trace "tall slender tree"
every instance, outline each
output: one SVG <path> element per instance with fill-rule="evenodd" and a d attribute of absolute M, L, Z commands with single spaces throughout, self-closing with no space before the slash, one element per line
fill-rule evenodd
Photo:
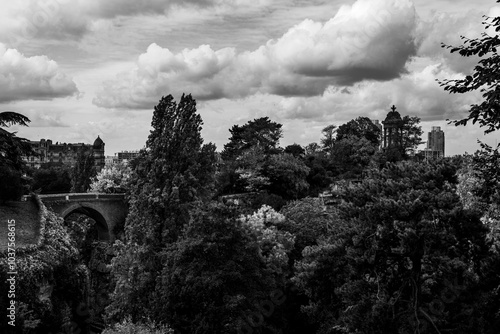
<path fill-rule="evenodd" d="M 91 152 L 85 151 L 84 153 L 83 151 L 78 153 L 76 162 L 71 172 L 71 185 L 72 183 L 71 191 L 77 193 L 85 192 L 89 189 L 92 182 L 92 178 L 96 175 L 95 162 L 94 158 Z"/>
<path fill-rule="evenodd" d="M 125 227 L 125 243 L 121 246 L 115 259 L 113 273 L 116 283 L 113 301 L 108 311 L 110 318 L 116 320 L 128 315 L 135 320 L 154 314 L 157 306 L 151 303 L 157 297 L 157 277 L 163 266 L 159 253 L 168 245 L 176 241 L 182 228 L 189 220 L 189 206 L 198 201 L 211 197 L 215 167 L 215 146 L 211 144 L 203 145 L 201 134 L 202 120 L 196 109 L 196 102 L 191 95 L 183 95 L 178 105 L 171 96 L 163 97 L 154 109 L 151 132 L 139 159 L 135 161 L 131 184 L 130 208 Z"/>

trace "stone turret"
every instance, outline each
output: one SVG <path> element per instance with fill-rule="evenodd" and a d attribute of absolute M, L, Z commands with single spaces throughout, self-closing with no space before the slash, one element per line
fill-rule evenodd
<path fill-rule="evenodd" d="M 105 148 L 105 144 L 99 135 L 95 140 L 92 147 L 93 156 L 94 156 L 96 170 L 99 172 L 104 166 L 105 164 L 105 156 L 104 152 Z"/>

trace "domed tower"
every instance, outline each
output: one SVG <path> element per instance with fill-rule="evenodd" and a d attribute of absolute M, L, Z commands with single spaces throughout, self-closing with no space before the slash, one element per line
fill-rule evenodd
<path fill-rule="evenodd" d="M 105 164 L 105 159 L 104 150 L 105 144 L 99 136 L 98 136 L 94 142 L 92 148 L 92 150 L 95 162 L 95 166 L 98 173 L 104 166 Z"/>
<path fill-rule="evenodd" d="M 402 141 L 402 119 L 400 114 L 396 111 L 396 107 L 393 105 L 390 112 L 387 115 L 386 119 L 382 122 L 384 127 L 383 138 L 383 147 L 386 149 L 392 148 L 396 148 L 401 149 Z"/>

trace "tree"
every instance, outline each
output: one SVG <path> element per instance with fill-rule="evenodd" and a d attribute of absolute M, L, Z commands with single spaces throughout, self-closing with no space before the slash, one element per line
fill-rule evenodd
<path fill-rule="evenodd" d="M 454 120 L 450 122 L 456 125 L 466 125 L 471 120 L 473 124 L 479 123 L 480 127 L 486 127 L 485 133 L 490 133 L 500 128 L 500 102 L 498 96 L 500 92 L 500 72 L 498 66 L 500 58 L 496 50 L 500 44 L 500 37 L 496 34 L 483 33 L 480 38 L 475 38 L 471 39 L 461 35 L 464 45 L 454 46 L 448 45 L 443 43 L 441 47 L 449 49 L 451 53 L 457 52 L 464 57 L 478 56 L 481 58 L 471 73 L 462 79 L 448 80 L 439 81 L 439 84 L 447 91 L 451 93 L 464 93 L 478 90 L 481 92 L 484 99 L 481 103 L 471 105 L 468 116 L 460 120 Z M 485 29 L 494 29 L 497 33 L 500 29 L 500 17 L 489 17 L 483 16 Z"/>
<path fill-rule="evenodd" d="M 373 156 L 378 151 L 378 146 L 364 137 L 359 137 L 352 135 L 353 136 L 343 137 L 337 141 L 331 154 L 331 163 L 337 176 L 341 178 L 359 178 L 365 169 L 369 166 Z"/>
<path fill-rule="evenodd" d="M 310 246 L 317 245 L 320 238 L 325 236 L 328 232 L 330 222 L 328 217 L 325 213 L 324 206 L 318 198 L 306 198 L 298 200 L 292 201 L 286 204 L 280 211 L 287 219 L 280 221 L 277 225 L 279 228 L 290 233 L 295 236 L 295 246 L 291 256 L 294 261 L 302 258 L 302 252 L 306 246 Z"/>
<path fill-rule="evenodd" d="M 323 138 L 321 139 L 321 143 L 322 147 L 325 152 L 330 153 L 333 149 L 335 143 L 336 137 L 335 139 L 336 128 L 338 128 L 334 125 L 329 125 L 322 130 Z"/>
<path fill-rule="evenodd" d="M 176 333 L 246 333 L 250 331 L 257 333 L 279 333 L 276 319 L 278 304 L 271 304 L 272 310 L 267 304 L 275 302 L 273 291 L 281 287 L 279 278 L 283 279 L 283 271 L 287 266 L 287 253 L 293 246 L 293 237 L 289 234 L 278 231 L 273 225 L 275 219 L 281 216 L 268 207 L 250 216 L 239 216 L 237 211 L 220 204 L 211 203 L 192 210 L 190 223 L 185 229 L 178 241 L 167 246 L 161 255 L 165 264 L 158 280 L 156 297 L 151 300 L 158 304 L 158 315 L 154 315 L 159 322 L 171 324 Z M 260 304 L 267 306 L 267 311 L 261 311 Z M 266 312 L 266 317 L 262 316 L 259 312 Z"/>
<path fill-rule="evenodd" d="M 359 117 L 346 123 L 340 126 L 337 130 L 336 140 L 338 141 L 349 137 L 364 138 L 374 145 L 378 147 L 380 144 L 380 138 L 381 134 L 380 130 L 369 118 L 365 117 Z"/>
<path fill-rule="evenodd" d="M 89 188 L 93 178 L 96 174 L 95 163 L 94 158 L 92 152 L 86 151 L 80 151 L 77 155 L 76 163 L 71 172 L 71 185 L 72 183 L 71 192 L 77 193 L 86 192 Z"/>
<path fill-rule="evenodd" d="M 34 171 L 33 175 L 33 179 L 32 190 L 39 191 L 43 194 L 60 193 L 66 193 L 70 192 L 72 186 L 70 172 L 69 168 L 59 167 L 51 167 L 49 168 L 41 168 Z"/>
<path fill-rule="evenodd" d="M 310 169 L 299 159 L 290 154 L 283 153 L 281 154 L 270 156 L 266 164 L 265 173 L 269 181 L 269 185 L 267 188 L 269 192 L 280 196 L 285 199 L 298 199 L 306 196 L 309 185 L 306 180 Z"/>
<path fill-rule="evenodd" d="M 303 147 L 298 144 L 295 143 L 290 145 L 289 144 L 286 148 L 285 146 L 284 152 L 287 153 L 291 154 L 296 157 L 303 157 L 305 153 L 305 151 Z"/>
<path fill-rule="evenodd" d="M 97 175 L 90 186 L 89 192 L 110 193 L 122 193 L 128 191 L 128 183 L 131 177 L 132 169 L 124 163 L 119 163 L 108 166 L 105 166 Z"/>
<path fill-rule="evenodd" d="M 423 133 L 420 125 L 419 127 L 420 118 L 413 116 L 409 116 L 407 115 L 402 118 L 402 152 L 404 157 L 406 158 L 414 154 L 418 146 L 423 143 L 421 137 Z"/>
<path fill-rule="evenodd" d="M 196 102 L 191 95 L 182 95 L 180 102 L 176 103 L 171 95 L 162 98 L 154 109 L 151 132 L 146 143 L 146 147 L 135 164 L 130 185 L 130 207 L 125 226 L 125 243 L 121 247 L 114 261 L 113 275 L 116 283 L 113 300 L 107 312 L 110 319 L 115 321 L 131 315 L 133 322 L 144 317 L 157 314 L 161 304 L 150 303 L 157 298 L 156 288 L 158 275 L 163 269 L 164 263 L 160 256 L 166 245 L 175 242 L 178 238 L 185 224 L 189 222 L 189 209 L 195 202 L 211 198 L 213 189 L 216 156 L 214 144 L 203 145 L 201 134 L 202 120 L 196 109 Z"/>
<path fill-rule="evenodd" d="M 359 184 L 347 186 L 338 190 L 341 201 L 331 223 L 335 225 L 326 238 L 320 241 L 319 245 L 306 248 L 303 253 L 304 258 L 296 266 L 297 271 L 294 280 L 310 296 L 310 303 L 305 309 L 309 315 L 320 322 L 320 333 L 385 333 L 444 332 L 456 329 L 457 333 L 477 333 L 480 327 L 487 326 L 481 310 L 477 308 L 481 301 L 477 289 L 481 282 L 482 266 L 488 257 L 488 248 L 485 238 L 487 231 L 476 213 L 463 208 L 456 193 L 456 166 L 447 160 L 428 163 L 402 162 L 398 164 L 389 164 L 381 171 L 375 170 Z M 448 296 L 448 291 L 456 291 Z"/>
<path fill-rule="evenodd" d="M 28 156 L 34 154 L 30 144 L 26 139 L 18 137 L 14 134 L 2 129 L 2 127 L 8 127 L 16 124 L 23 126 L 27 126 L 30 121 L 26 116 L 15 112 L 8 111 L 4 112 L 0 112 L 0 165 L 12 167 L 16 170 L 21 170 L 26 166 L 22 159 L 23 156 Z"/>
<path fill-rule="evenodd" d="M 35 154 L 30 144 L 26 139 L 18 137 L 13 133 L 7 131 L 1 128 L 17 124 L 25 127 L 30 121 L 27 117 L 15 112 L 7 111 L 5 112 L 0 112 L 0 164 L 2 185 L 0 188 L 0 201 L 4 202 L 8 200 L 19 200 L 24 191 L 24 182 L 22 178 L 22 174 L 26 169 L 26 165 L 23 160 L 23 156 L 29 156 Z"/>
<path fill-rule="evenodd" d="M 257 146 L 263 150 L 265 154 L 274 154 L 279 152 L 279 140 L 282 136 L 282 125 L 272 121 L 267 117 L 263 117 L 261 118 L 255 119 L 242 126 L 234 125 L 230 130 L 231 136 L 228 143 L 225 144 L 221 156 L 225 160 L 229 160 L 234 159 L 248 149 Z"/>
<path fill-rule="evenodd" d="M 23 188 L 20 173 L 9 167 L 0 165 L 0 180 L 2 180 L 0 183 L 0 203 L 2 204 L 8 201 L 15 200 L 19 200 L 23 194 Z"/>

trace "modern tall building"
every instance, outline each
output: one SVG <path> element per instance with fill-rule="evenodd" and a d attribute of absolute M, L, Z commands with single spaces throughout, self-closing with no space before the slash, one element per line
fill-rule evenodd
<path fill-rule="evenodd" d="M 435 158 L 444 157 L 445 153 L 445 135 L 439 126 L 433 126 L 431 131 L 428 133 L 427 148 L 423 151 L 426 158 L 431 158 L 429 157 Z"/>
<path fill-rule="evenodd" d="M 92 145 L 91 144 L 77 143 L 61 143 L 57 142 L 54 144 L 49 138 L 48 140 L 42 139 L 39 141 L 29 141 L 37 155 L 24 158 L 28 166 L 35 168 L 40 168 L 43 164 L 50 163 L 57 163 L 70 166 L 74 166 L 79 152 L 88 152 L 93 154 L 97 171 L 100 171 L 104 165 L 105 161 L 104 148 L 105 145 L 101 138 L 98 136 Z"/>

